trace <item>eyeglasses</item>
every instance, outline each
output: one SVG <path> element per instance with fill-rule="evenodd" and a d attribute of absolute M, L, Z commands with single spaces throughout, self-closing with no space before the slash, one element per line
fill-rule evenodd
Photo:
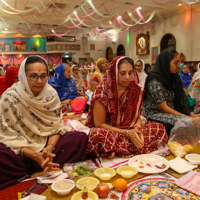
<path fill-rule="evenodd" d="M 143 65 L 135 65 L 135 67 L 141 67 Z"/>
<path fill-rule="evenodd" d="M 42 74 L 41 76 L 37 76 L 39 75 L 32 73 L 34 74 L 27 75 L 27 74 L 25 75 L 29 77 L 31 81 L 36 81 L 40 78 L 42 81 L 46 81 L 48 79 L 48 75 L 46 74 Z"/>

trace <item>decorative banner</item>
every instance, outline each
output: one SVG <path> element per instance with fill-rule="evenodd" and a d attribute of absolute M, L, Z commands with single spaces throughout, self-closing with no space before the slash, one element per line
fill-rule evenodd
<path fill-rule="evenodd" d="M 32 55 L 36 55 L 34 54 L 17 54 L 7 55 L 3 54 L 5 55 L 0 55 L 0 63 L 4 65 L 4 66 L 8 64 L 13 64 L 18 65 L 16 64 L 21 64 L 24 59 Z M 57 64 L 58 65 L 62 63 L 62 53 L 53 53 L 55 54 L 51 53 L 53 54 L 36 54 L 42 57 L 46 60 L 48 64 L 51 63 Z"/>

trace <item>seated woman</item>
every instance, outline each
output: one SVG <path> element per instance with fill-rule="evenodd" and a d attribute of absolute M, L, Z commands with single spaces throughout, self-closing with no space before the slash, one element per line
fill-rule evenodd
<path fill-rule="evenodd" d="M 18 82 L 18 76 L 19 68 L 16 66 L 9 66 L 7 69 L 6 73 L 4 74 L 6 75 L 1 76 L 0 79 L 0 98 L 1 96 L 7 89 L 13 85 L 13 83 Z"/>
<path fill-rule="evenodd" d="M 104 74 L 105 74 L 108 67 L 108 63 L 107 59 L 103 58 L 99 58 L 96 63 L 96 70 L 90 80 L 90 89 L 93 93 L 97 85 L 101 83 L 103 79 Z"/>
<path fill-rule="evenodd" d="M 199 115 L 197 115 L 192 112 L 198 113 L 200 111 L 194 109 L 193 107 L 190 107 L 189 103 L 183 88 L 179 74 L 178 75 L 180 64 L 180 58 L 178 53 L 174 50 L 166 49 L 160 53 L 156 60 L 156 64 L 154 70 L 150 72 L 146 80 L 145 87 L 146 92 L 143 107 L 143 115 L 149 120 L 158 122 L 164 124 L 167 130 L 168 136 L 172 128 L 177 120 L 187 116 L 195 117 Z"/>
<path fill-rule="evenodd" d="M 145 65 L 143 60 L 139 59 L 135 61 L 135 66 L 139 79 L 139 83 L 138 85 L 143 88 L 144 88 L 145 82 L 147 75 L 144 70 L 145 69 Z"/>
<path fill-rule="evenodd" d="M 55 68 L 55 76 L 51 78 L 48 82 L 57 92 L 61 102 L 62 107 L 62 111 L 66 111 L 71 112 L 69 111 L 75 112 L 79 112 L 84 110 L 87 102 L 85 98 L 81 97 L 79 97 L 76 85 L 74 80 L 71 76 L 71 68 L 68 64 L 64 63 Z"/>
<path fill-rule="evenodd" d="M 4 69 L 2 68 L 4 67 L 0 67 L 0 76 L 3 76 L 5 73 Z"/>
<path fill-rule="evenodd" d="M 182 69 L 182 71 L 180 73 L 181 80 L 184 90 L 188 90 L 187 89 L 190 84 L 192 80 L 192 76 L 190 75 L 188 66 L 185 64 L 183 64 Z"/>
<path fill-rule="evenodd" d="M 198 70 L 194 75 L 192 80 L 191 83 L 188 88 L 188 92 L 191 98 L 196 101 L 196 106 L 199 107 L 200 107 L 200 62 L 198 65 Z"/>
<path fill-rule="evenodd" d="M 145 69 L 144 70 L 147 75 L 150 73 L 151 69 L 151 65 L 147 63 L 145 65 Z"/>
<path fill-rule="evenodd" d="M 75 81 L 78 93 L 80 96 L 84 96 L 84 91 L 86 88 L 86 87 L 84 83 L 83 79 L 80 73 L 79 72 L 78 66 L 76 65 L 72 65 L 71 68 L 71 76 L 74 80 Z"/>
<path fill-rule="evenodd" d="M 81 68 L 81 69 L 80 73 L 84 81 L 86 88 L 88 84 L 87 77 L 87 69 L 85 68 Z"/>
<path fill-rule="evenodd" d="M 102 84 L 98 85 L 93 95 L 87 119 L 86 125 L 91 128 L 89 135 L 89 140 L 87 148 L 87 153 L 100 157 L 108 156 L 108 158 L 112 158 L 116 154 L 117 156 L 128 157 L 138 154 L 147 153 L 157 150 L 158 146 L 166 144 L 168 138 L 166 132 L 165 127 L 161 124 L 154 122 L 148 122 L 141 126 L 140 114 L 141 112 L 141 106 L 144 92 L 142 88 L 137 85 L 139 81 L 132 59 L 123 56 L 114 58 L 109 68 L 104 77 Z"/>
<path fill-rule="evenodd" d="M 0 103 L 1 122 L 0 137 L 0 189 L 18 183 L 19 179 L 26 175 L 30 175 L 35 172 L 43 169 L 45 172 L 56 169 L 63 166 L 67 162 L 72 163 L 85 159 L 88 136 L 82 132 L 66 132 L 66 128 L 62 124 L 62 117 L 60 101 L 56 91 L 51 86 L 47 84 L 48 76 L 48 67 L 46 62 L 42 57 L 36 56 L 30 56 L 22 62 L 19 72 L 19 82 L 15 84 L 5 92 L 2 96 Z"/>

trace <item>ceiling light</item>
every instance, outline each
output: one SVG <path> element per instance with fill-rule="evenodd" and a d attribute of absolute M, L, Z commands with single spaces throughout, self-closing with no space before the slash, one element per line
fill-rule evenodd
<path fill-rule="evenodd" d="M 176 5 L 178 6 L 182 6 L 184 4 L 179 3 L 181 4 Z"/>
<path fill-rule="evenodd" d="M 7 29 L 8 28 L 3 29 L 6 31 Z"/>
<path fill-rule="evenodd" d="M 116 42 L 117 41 L 117 37 L 113 37 L 112 42 Z"/>

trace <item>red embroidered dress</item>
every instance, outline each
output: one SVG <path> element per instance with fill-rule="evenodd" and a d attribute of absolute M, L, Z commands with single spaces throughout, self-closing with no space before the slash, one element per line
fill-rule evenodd
<path fill-rule="evenodd" d="M 137 149 L 131 141 L 127 137 L 120 134 L 111 130 L 103 128 L 95 128 L 93 116 L 93 103 L 95 99 L 103 106 L 107 113 L 106 119 L 106 123 L 118 128 L 123 129 L 132 129 L 137 122 L 139 118 L 141 113 L 141 109 L 143 98 L 144 90 L 137 85 L 139 81 L 136 70 L 134 68 L 134 74 L 133 79 L 122 95 L 118 99 L 118 62 L 127 57 L 116 57 L 112 62 L 110 66 L 103 79 L 103 82 L 97 86 L 92 98 L 87 120 L 86 125 L 91 128 L 89 135 L 89 140 L 87 149 L 87 153 L 102 157 L 107 156 L 111 152 L 115 152 L 117 156 L 128 157 L 138 154 L 145 153 L 149 153 L 155 150 L 157 150 L 159 145 L 164 145 L 167 141 L 167 136 L 166 131 L 164 126 L 158 123 L 154 122 L 148 122 L 142 125 L 142 129 L 144 140 L 144 147 L 141 149 Z"/>

